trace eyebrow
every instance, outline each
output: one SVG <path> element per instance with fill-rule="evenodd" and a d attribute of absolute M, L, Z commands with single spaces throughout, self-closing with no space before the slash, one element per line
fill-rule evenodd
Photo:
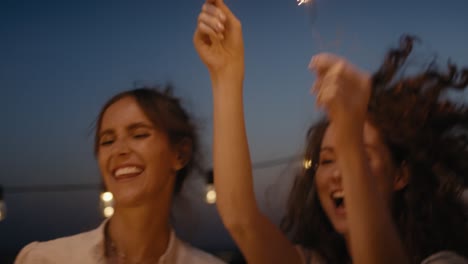
<path fill-rule="evenodd" d="M 331 152 L 335 152 L 334 147 L 329 146 L 325 146 L 320 149 L 320 152 L 324 152 L 327 151 Z M 376 146 L 364 143 L 364 148 L 366 149 L 370 149 L 375 150 L 379 148 Z"/>
<path fill-rule="evenodd" d="M 326 152 L 324 151 L 334 152 L 334 148 L 329 146 L 325 146 L 327 147 L 322 147 L 320 150 L 320 152 Z"/>
<path fill-rule="evenodd" d="M 108 134 L 113 134 L 113 130 L 111 129 L 107 129 L 105 130 L 100 132 L 98 136 L 99 139 L 105 135 Z"/>
<path fill-rule="evenodd" d="M 154 126 L 150 125 L 147 124 L 142 122 L 137 122 L 139 123 L 134 123 L 128 126 L 127 125 L 127 130 L 133 130 L 139 128 L 155 129 L 154 128 Z"/>
<path fill-rule="evenodd" d="M 154 126 L 146 124 L 147 123 L 140 122 L 136 122 L 138 123 L 133 123 L 127 126 L 126 129 L 130 131 L 133 130 L 140 128 L 154 129 Z M 99 134 L 99 138 L 100 138 L 104 135 L 109 134 L 113 134 L 115 130 L 110 128 L 100 132 Z"/>

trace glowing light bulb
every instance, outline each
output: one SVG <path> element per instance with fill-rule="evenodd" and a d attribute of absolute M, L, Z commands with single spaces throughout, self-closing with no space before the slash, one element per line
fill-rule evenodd
<path fill-rule="evenodd" d="M 105 207 L 103 210 L 103 213 L 104 217 L 108 218 L 112 216 L 114 213 L 114 208 L 111 206 L 107 206 L 109 207 Z"/>
<path fill-rule="evenodd" d="M 212 204 L 216 203 L 216 192 L 213 184 L 208 184 L 206 188 L 205 200 L 207 204 Z"/>
<path fill-rule="evenodd" d="M 109 202 L 113 201 L 113 194 L 110 192 L 105 192 L 101 194 L 101 200 L 104 202 Z"/>
<path fill-rule="evenodd" d="M 312 161 L 310 159 L 307 159 L 303 160 L 303 167 L 306 169 L 310 169 L 312 165 Z"/>
<path fill-rule="evenodd" d="M 113 195 L 111 192 L 107 191 L 102 191 L 100 197 L 100 206 L 102 213 L 103 216 L 107 218 L 111 217 L 114 213 L 114 202 Z"/>

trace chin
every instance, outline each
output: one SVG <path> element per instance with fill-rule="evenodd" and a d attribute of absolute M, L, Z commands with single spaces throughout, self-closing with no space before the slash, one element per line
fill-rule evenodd
<path fill-rule="evenodd" d="M 335 222 L 333 222 L 333 227 L 336 232 L 341 235 L 345 236 L 349 231 L 347 224 L 345 221 L 341 221 L 339 220 Z"/>
<path fill-rule="evenodd" d="M 130 207 L 137 206 L 143 204 L 144 198 L 143 196 L 135 193 L 133 193 L 119 192 L 114 195 L 115 202 L 115 206 L 120 207 Z"/>

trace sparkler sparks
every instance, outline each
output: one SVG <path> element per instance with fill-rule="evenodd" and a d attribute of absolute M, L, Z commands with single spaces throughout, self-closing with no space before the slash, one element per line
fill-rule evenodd
<path fill-rule="evenodd" d="M 296 0 L 296 1 L 298 5 L 299 6 L 303 4 L 306 4 L 312 1 L 313 0 Z"/>

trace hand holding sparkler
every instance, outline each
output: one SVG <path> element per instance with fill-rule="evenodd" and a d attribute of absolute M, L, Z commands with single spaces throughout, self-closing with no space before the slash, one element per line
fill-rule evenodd
<path fill-rule="evenodd" d="M 355 124 L 363 124 L 366 116 L 371 90 L 371 79 L 369 74 L 362 71 L 343 58 L 327 53 L 321 53 L 312 58 L 309 68 L 316 73 L 317 78 L 311 91 L 317 96 L 316 102 L 319 107 L 324 107 L 328 113 L 330 120 L 349 121 Z"/>
<path fill-rule="evenodd" d="M 241 23 L 224 3 L 223 0 L 207 0 L 203 6 L 200 14 L 198 18 L 198 24 L 193 39 L 195 47 L 201 59 L 207 67 L 211 75 L 212 79 L 223 78 L 239 78 L 243 79 L 244 69 L 244 52 Z"/>

